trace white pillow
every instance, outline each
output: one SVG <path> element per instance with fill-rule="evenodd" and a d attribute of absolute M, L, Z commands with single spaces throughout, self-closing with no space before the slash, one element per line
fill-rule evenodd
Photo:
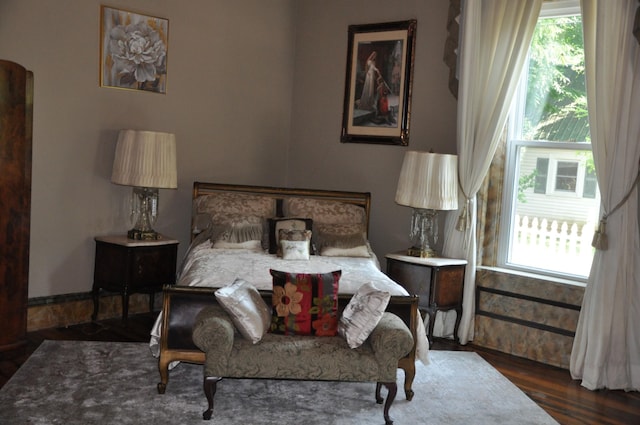
<path fill-rule="evenodd" d="M 390 299 L 390 293 L 379 289 L 371 281 L 360 286 L 345 308 L 340 319 L 338 326 L 338 333 L 346 339 L 347 343 L 350 348 L 357 348 L 367 339 L 382 317 Z"/>
<path fill-rule="evenodd" d="M 245 249 L 255 251 L 262 251 L 262 245 L 260 240 L 251 240 L 243 242 L 234 243 L 232 242 L 228 242 L 220 240 L 216 240 L 212 246 L 212 248 L 217 249 Z"/>
<path fill-rule="evenodd" d="M 280 243 L 282 254 L 283 259 L 288 260 L 309 260 L 310 256 L 310 248 L 309 250 L 310 243 L 308 240 L 302 241 L 280 240 Z"/>
<path fill-rule="evenodd" d="M 261 340 L 270 327 L 272 311 L 267 305 L 260 295 L 257 289 L 249 283 L 241 279 L 236 279 L 231 285 L 218 289 L 215 293 L 216 298 L 221 306 L 231 317 L 234 324 L 244 338 L 251 340 L 254 345 Z"/>
<path fill-rule="evenodd" d="M 363 257 L 367 258 L 371 256 L 367 245 L 360 246 L 349 248 L 329 247 L 321 248 L 320 253 L 321 256 L 338 257 Z"/>

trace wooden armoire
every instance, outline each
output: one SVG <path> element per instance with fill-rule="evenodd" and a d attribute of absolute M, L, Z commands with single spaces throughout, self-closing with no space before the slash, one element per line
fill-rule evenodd
<path fill-rule="evenodd" d="M 0 351 L 16 348 L 26 342 L 28 289 L 30 223 L 31 189 L 32 140 L 33 92 L 33 74 L 18 64 L 0 59 L 0 319 L 2 323 L 0 333 Z"/>

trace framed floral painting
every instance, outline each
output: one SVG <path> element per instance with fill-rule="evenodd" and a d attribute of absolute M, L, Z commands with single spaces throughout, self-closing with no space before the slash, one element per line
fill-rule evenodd
<path fill-rule="evenodd" d="M 166 94 L 167 74 L 168 27 L 168 19 L 149 16 L 104 6 L 101 6 L 101 53 L 100 82 L 101 86 L 135 90 L 140 90 Z"/>
<path fill-rule="evenodd" d="M 341 142 L 408 145 L 413 66 L 413 58 L 415 47 L 416 20 L 360 25 L 350 25 L 348 31 L 348 46 L 342 132 Z"/>

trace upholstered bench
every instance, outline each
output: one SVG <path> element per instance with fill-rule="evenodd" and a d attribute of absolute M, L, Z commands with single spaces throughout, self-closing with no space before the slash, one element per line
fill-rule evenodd
<path fill-rule="evenodd" d="M 377 403 L 382 404 L 381 384 L 388 390 L 383 412 L 386 425 L 393 424 L 388 412 L 397 394 L 396 376 L 399 360 L 408 354 L 415 346 L 412 334 L 404 322 L 393 313 L 385 312 L 367 339 L 358 348 L 350 348 L 342 336 L 318 336 L 284 335 L 268 333 L 257 343 L 241 336 L 228 313 L 217 304 L 202 310 L 196 318 L 192 334 L 193 342 L 205 353 L 204 374 L 204 389 L 209 408 L 202 414 L 204 419 L 210 419 L 213 411 L 213 401 L 217 384 L 222 378 L 252 378 L 376 382 L 375 398 Z"/>

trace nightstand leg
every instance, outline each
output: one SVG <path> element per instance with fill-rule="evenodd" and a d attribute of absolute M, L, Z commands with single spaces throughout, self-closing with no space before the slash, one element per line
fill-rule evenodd
<path fill-rule="evenodd" d="M 429 344 L 429 348 L 431 349 L 433 345 L 433 333 L 436 314 L 436 312 L 435 311 L 427 310 L 426 313 L 428 315 L 429 319 L 428 330 L 428 334 L 427 336 Z"/>
<path fill-rule="evenodd" d="M 456 319 L 454 327 L 454 332 L 453 337 L 454 335 L 454 340 L 458 343 L 460 343 L 460 339 L 458 335 L 458 331 L 459 327 L 461 321 L 462 307 L 460 307 L 455 309 L 456 313 Z"/>

